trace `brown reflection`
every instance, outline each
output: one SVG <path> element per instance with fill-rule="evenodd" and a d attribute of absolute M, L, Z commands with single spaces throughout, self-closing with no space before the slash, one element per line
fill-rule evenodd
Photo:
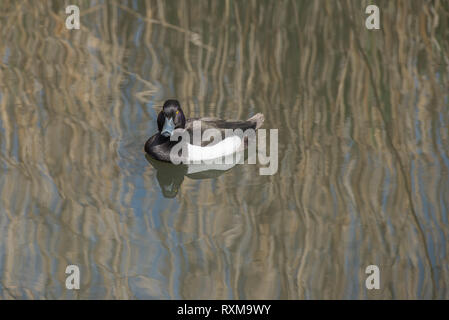
<path fill-rule="evenodd" d="M 222 166 L 222 169 L 214 168 L 209 169 L 202 165 L 176 165 L 169 163 L 156 160 L 151 157 L 147 154 L 145 154 L 146 160 L 157 170 L 156 177 L 164 197 L 169 198 L 173 198 L 176 196 L 185 176 L 191 179 L 201 180 L 204 179 L 216 178 L 230 170 L 229 166 Z"/>

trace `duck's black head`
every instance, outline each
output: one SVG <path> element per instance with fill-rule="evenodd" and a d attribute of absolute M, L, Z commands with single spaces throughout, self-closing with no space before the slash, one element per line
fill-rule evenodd
<path fill-rule="evenodd" d="M 164 104 L 162 110 L 159 114 L 157 119 L 158 129 L 162 136 L 166 137 L 170 137 L 175 129 L 181 128 L 185 128 L 186 120 L 184 114 L 178 101 L 176 100 L 167 100 Z"/>

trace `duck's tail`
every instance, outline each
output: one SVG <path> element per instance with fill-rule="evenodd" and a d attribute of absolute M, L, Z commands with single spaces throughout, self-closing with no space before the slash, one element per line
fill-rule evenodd
<path fill-rule="evenodd" d="M 256 114 L 247 120 L 248 121 L 250 121 L 256 123 L 256 130 L 260 128 L 263 124 L 264 120 L 264 115 L 262 113 L 258 113 Z"/>

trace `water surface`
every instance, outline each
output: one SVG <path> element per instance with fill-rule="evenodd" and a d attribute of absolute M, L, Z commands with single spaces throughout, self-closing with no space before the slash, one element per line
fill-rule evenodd
<path fill-rule="evenodd" d="M 2 0 L 0 6 L 0 299 L 442 299 L 449 298 L 448 227 L 449 188 L 449 6 L 447 1 L 375 1 L 381 11 L 381 30 L 365 29 L 365 1 L 23 1 Z M 265 115 L 264 128 L 279 129 L 279 171 L 271 176 L 259 175 L 260 165 L 239 165 L 223 173 L 200 177 L 187 175 L 180 169 L 153 163 L 142 152 L 146 139 L 157 131 L 156 117 L 165 99 L 178 98 L 187 116 L 247 119 L 259 111 Z M 65 29 L 65 5 L 77 4 L 81 11 L 81 30 Z M 80 266 L 82 287 L 77 291 L 65 289 L 66 265 Z M 373 264 L 381 268 L 381 289 L 367 291 L 365 268 Z"/>

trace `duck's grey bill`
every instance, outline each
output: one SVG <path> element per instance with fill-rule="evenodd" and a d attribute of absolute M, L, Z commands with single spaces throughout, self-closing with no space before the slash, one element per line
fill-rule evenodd
<path fill-rule="evenodd" d="M 167 119 L 165 116 L 165 120 L 163 128 L 161 134 L 166 137 L 170 137 L 172 134 L 175 128 L 174 121 L 173 123 L 173 118 Z"/>

